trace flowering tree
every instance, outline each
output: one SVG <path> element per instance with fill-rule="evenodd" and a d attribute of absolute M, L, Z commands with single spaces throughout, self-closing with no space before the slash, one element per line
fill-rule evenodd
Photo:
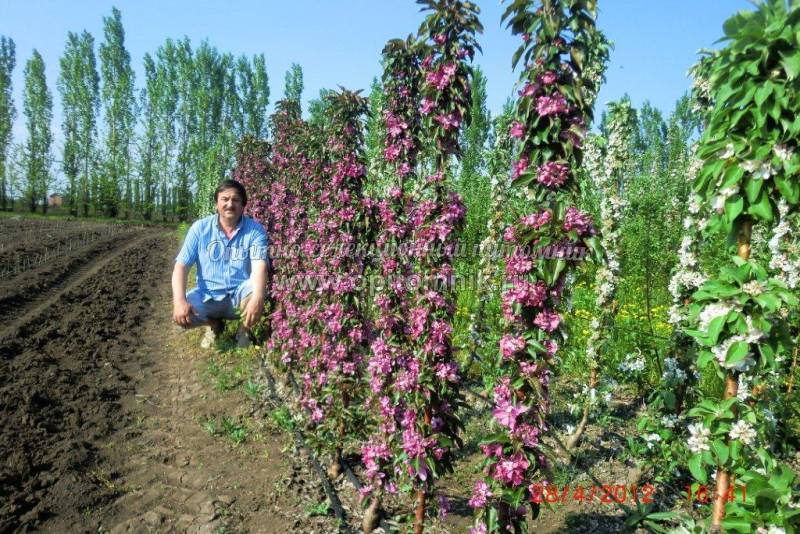
<path fill-rule="evenodd" d="M 589 420 L 591 408 L 597 401 L 596 389 L 598 384 L 599 355 L 607 351 L 608 330 L 613 324 L 617 309 L 615 295 L 620 270 L 619 255 L 620 224 L 622 207 L 620 190 L 624 177 L 631 167 L 631 140 L 636 123 L 635 113 L 629 99 L 625 98 L 619 102 L 610 103 L 607 123 L 608 137 L 605 161 L 595 174 L 591 175 L 600 191 L 601 245 L 604 254 L 601 265 L 597 269 L 595 283 L 597 295 L 595 303 L 598 315 L 591 323 L 591 332 L 587 341 L 586 356 L 590 371 L 588 390 L 584 403 L 583 414 L 574 433 L 567 439 L 566 448 L 571 450 L 578 444 Z"/>
<path fill-rule="evenodd" d="M 687 414 L 697 421 L 689 426 L 688 465 L 693 477 L 703 485 L 708 482 L 707 467 L 717 470 L 710 525 L 746 531 L 755 525 L 773 528 L 797 524 L 794 517 L 782 511 L 791 496 L 793 473 L 781 465 L 766 443 L 773 424 L 763 399 L 769 375 L 779 369 L 791 347 L 786 331 L 785 312 L 799 302 L 781 278 L 770 277 L 766 268 L 751 258 L 751 237 L 754 225 L 774 225 L 796 209 L 800 200 L 800 156 L 797 152 L 798 130 L 793 124 L 798 112 L 797 77 L 800 73 L 800 55 L 797 51 L 796 33 L 800 27 L 800 9 L 796 6 L 788 8 L 783 0 L 767 0 L 753 12 L 740 12 L 723 25 L 728 45 L 710 58 L 707 67 L 710 97 L 714 107 L 697 155 L 704 161 L 694 189 L 713 208 L 705 232 L 721 232 L 736 239 L 736 254 L 715 279 L 707 281 L 693 295 L 689 319 L 696 329 L 687 331 L 699 344 L 697 364 L 701 370 L 711 366 L 724 381 L 723 399 L 702 398 Z M 740 397 L 740 388 L 745 381 L 750 387 L 745 403 Z M 746 498 L 734 501 L 732 495 L 746 488 Z"/>
<path fill-rule="evenodd" d="M 398 482 L 406 472 L 400 460 L 406 452 L 400 430 L 407 408 L 405 397 L 414 384 L 406 370 L 418 365 L 411 350 L 411 339 L 408 329 L 409 306 L 407 281 L 412 273 L 412 265 L 408 250 L 412 229 L 409 219 L 412 201 L 410 191 L 416 180 L 418 154 L 420 149 L 419 76 L 419 61 L 411 39 L 389 41 L 383 50 L 385 102 L 383 117 L 385 134 L 383 156 L 393 178 L 389 189 L 376 205 L 381 223 L 376 243 L 381 253 L 380 269 L 383 279 L 374 302 L 376 306 L 375 334 L 368 366 L 370 389 L 370 405 L 378 421 L 377 429 L 362 448 L 362 458 L 370 484 L 363 487 L 363 495 L 373 494 L 364 521 L 364 532 L 371 532 L 377 520 L 377 511 L 383 491 L 394 495 L 398 490 Z"/>
<path fill-rule="evenodd" d="M 298 283 L 307 273 L 310 260 L 314 253 L 314 244 L 309 238 L 307 227 L 317 208 L 320 185 L 319 175 L 321 170 L 319 150 L 309 128 L 300 117 L 299 101 L 285 100 L 276 104 L 277 111 L 271 118 L 273 146 L 271 166 L 274 177 L 269 192 L 269 218 L 267 227 L 271 250 L 275 252 L 272 258 L 273 275 L 270 292 L 273 308 L 270 319 L 271 335 L 267 346 L 279 366 L 291 366 L 303 360 L 305 352 L 315 344 L 316 340 L 309 327 L 316 314 L 316 293 L 304 284 Z"/>
<path fill-rule="evenodd" d="M 545 419 L 549 404 L 548 389 L 553 358 L 557 350 L 561 318 L 556 309 L 560 302 L 571 263 L 565 252 L 567 247 L 585 247 L 600 252 L 591 218 L 575 206 L 577 194 L 576 170 L 581 160 L 581 143 L 601 77 L 605 55 L 601 39 L 594 25 L 595 2 L 582 0 L 513 2 L 504 15 L 515 34 L 522 35 L 523 42 L 513 59 L 525 61 L 517 107 L 517 117 L 510 134 L 520 140 L 519 157 L 511 169 L 515 187 L 527 188 L 537 210 L 522 216 L 505 234 L 505 240 L 516 247 L 516 252 L 505 259 L 507 290 L 503 295 L 503 311 L 506 323 L 505 334 L 499 344 L 503 359 L 502 373 L 493 390 L 495 432 L 482 443 L 485 478 L 476 483 L 470 505 L 477 510 L 474 533 L 496 532 L 512 528 L 517 532 L 525 531 L 525 507 L 535 495 L 535 478 L 547 464 L 540 448 L 540 436 L 547 428 Z M 531 256 L 530 247 L 541 250 L 548 246 L 555 253 L 549 256 Z"/>
<path fill-rule="evenodd" d="M 325 135 L 323 180 L 326 185 L 319 193 L 319 210 L 314 221 L 308 225 L 309 238 L 317 245 L 306 272 L 317 280 L 316 292 L 319 297 L 313 307 L 315 314 L 310 323 L 314 337 L 303 357 L 300 405 L 307 410 L 313 432 L 311 436 L 318 448 L 326 450 L 332 455 L 330 475 L 339 475 L 342 451 L 347 438 L 358 438 L 364 432 L 364 424 L 361 381 L 370 325 L 366 318 L 365 304 L 359 291 L 365 267 L 365 257 L 353 251 L 371 240 L 371 200 L 363 196 L 362 192 L 366 171 L 363 152 L 363 116 L 367 108 L 366 100 L 357 93 L 343 90 L 326 95 L 327 117 Z"/>
<path fill-rule="evenodd" d="M 422 123 L 421 133 L 433 156 L 433 172 L 424 180 L 417 180 L 412 195 L 412 206 L 407 216 L 411 226 L 412 277 L 409 282 L 407 328 L 412 356 L 396 382 L 404 407 L 398 432 L 402 435 L 402 462 L 417 497 L 415 532 L 422 533 L 427 502 L 434 488 L 434 480 L 452 468 L 454 457 L 453 448 L 461 442 L 458 433 L 462 426 L 456 411 L 463 402 L 459 391 L 460 373 L 454 358 L 451 339 L 454 302 L 452 259 L 457 231 L 463 219 L 465 210 L 460 198 L 444 185 L 451 158 L 460 154 L 459 138 L 462 122 L 469 119 L 470 93 L 470 69 L 466 61 L 473 59 L 477 44 L 474 35 L 482 30 L 476 5 L 458 0 L 418 0 L 430 13 L 419 29 L 422 83 L 420 88 Z M 439 498 L 440 513 L 447 513 L 446 499 Z"/>

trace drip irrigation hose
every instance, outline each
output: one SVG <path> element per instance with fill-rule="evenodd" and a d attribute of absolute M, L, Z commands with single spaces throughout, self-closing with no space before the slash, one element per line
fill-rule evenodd
<path fill-rule="evenodd" d="M 295 444 L 298 448 L 306 451 L 308 455 L 310 462 L 314 470 L 320 479 L 324 490 L 340 526 L 339 528 L 340 532 L 347 532 L 346 526 L 347 524 L 346 515 L 336 492 L 322 467 L 311 449 L 307 446 L 303 437 L 299 430 L 293 429 L 293 435 Z M 275 406 L 284 406 L 277 394 L 275 386 L 275 381 L 266 365 L 265 359 L 261 357 L 261 368 L 267 380 L 269 388 L 270 399 Z"/>
<path fill-rule="evenodd" d="M 347 462 L 340 460 L 339 465 L 344 471 L 346 477 L 357 493 L 363 486 L 363 484 L 352 470 Z M 299 394 L 299 386 L 291 373 L 287 373 L 288 382 L 295 396 Z M 262 357 L 262 367 L 270 383 L 270 388 L 274 393 L 274 379 L 267 368 L 266 360 Z M 387 534 L 392 532 L 390 526 L 382 516 L 379 520 L 378 527 L 383 529 Z M 328 480 L 326 475 L 324 480 Z"/>

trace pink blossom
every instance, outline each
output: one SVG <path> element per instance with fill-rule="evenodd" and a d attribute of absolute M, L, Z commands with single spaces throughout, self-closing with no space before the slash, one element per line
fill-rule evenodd
<path fill-rule="evenodd" d="M 530 464 L 526 457 L 520 451 L 510 457 L 502 458 L 496 465 L 494 469 L 493 478 L 501 482 L 509 484 L 515 487 L 521 485 L 524 479 L 525 472 L 528 468 Z"/>
<path fill-rule="evenodd" d="M 541 76 L 541 80 L 544 85 L 551 85 L 555 83 L 557 79 L 557 75 L 555 72 L 551 71 L 547 71 Z"/>
<path fill-rule="evenodd" d="M 448 114 L 440 114 L 435 117 L 436 122 L 438 122 L 443 128 L 445 130 L 457 129 L 461 123 L 461 116 L 458 111 L 454 111 Z"/>
<path fill-rule="evenodd" d="M 498 423 L 509 428 L 512 432 L 516 428 L 518 416 L 528 411 L 530 407 L 521 406 L 517 406 L 507 402 L 497 404 L 497 408 L 493 409 L 493 414 Z"/>
<path fill-rule="evenodd" d="M 431 55 L 427 55 L 423 60 L 420 65 L 422 69 L 428 69 L 431 65 L 433 61 L 433 56 Z"/>
<path fill-rule="evenodd" d="M 486 524 L 482 522 L 478 522 L 474 527 L 469 530 L 468 534 L 487 534 L 487 528 Z"/>
<path fill-rule="evenodd" d="M 510 277 L 526 274 L 533 268 L 533 261 L 528 257 L 516 254 L 507 258 L 506 259 L 505 271 Z"/>
<path fill-rule="evenodd" d="M 511 358 L 518 352 L 522 350 L 526 347 L 525 339 L 521 336 L 513 336 L 507 334 L 501 338 L 499 343 L 502 353 L 505 358 Z"/>
<path fill-rule="evenodd" d="M 538 447 L 540 430 L 538 428 L 526 423 L 524 423 L 517 426 L 517 428 L 514 434 L 520 439 L 525 446 L 530 447 Z"/>
<path fill-rule="evenodd" d="M 440 520 L 444 520 L 447 516 L 449 512 L 450 508 L 450 504 L 447 498 L 443 495 L 439 494 L 437 497 L 438 507 L 438 515 Z"/>
<path fill-rule="evenodd" d="M 446 34 L 438 34 L 434 36 L 434 41 L 438 44 L 443 44 L 447 41 L 447 37 Z"/>
<path fill-rule="evenodd" d="M 541 212 L 530 214 L 522 217 L 521 220 L 522 224 L 538 230 L 540 228 L 550 222 L 552 218 L 552 213 L 548 210 L 546 210 Z"/>
<path fill-rule="evenodd" d="M 536 99 L 536 108 L 540 116 L 546 116 L 562 114 L 568 111 L 568 105 L 566 100 L 561 94 L 557 92 L 550 96 L 541 96 Z"/>
<path fill-rule="evenodd" d="M 493 495 L 488 484 L 484 481 L 477 481 L 474 486 L 472 496 L 468 502 L 469 506 L 475 509 L 481 508 L 485 506 L 488 499 L 492 497 Z"/>
<path fill-rule="evenodd" d="M 529 158 L 522 156 L 518 161 L 513 164 L 512 179 L 520 178 L 520 175 L 526 171 L 529 165 Z"/>
<path fill-rule="evenodd" d="M 486 457 L 498 457 L 502 456 L 503 452 L 503 446 L 499 444 L 495 443 L 493 444 L 483 444 L 479 445 L 479 446 Z"/>
<path fill-rule="evenodd" d="M 549 333 L 554 331 L 560 323 L 560 316 L 555 312 L 545 309 L 537 314 L 534 319 L 534 324 L 543 330 Z"/>
<path fill-rule="evenodd" d="M 421 102 L 420 111 L 423 115 L 427 115 L 434 107 L 434 101 L 428 97 L 424 97 Z"/>
<path fill-rule="evenodd" d="M 516 138 L 523 138 L 525 131 L 524 125 L 518 121 L 514 121 L 510 130 L 509 133 L 510 136 Z"/>
<path fill-rule="evenodd" d="M 538 91 L 540 87 L 538 83 L 536 84 L 531 84 L 529 81 L 519 92 L 520 97 L 525 97 L 532 96 Z"/>
<path fill-rule="evenodd" d="M 594 233 L 591 215 L 583 213 L 573 206 L 567 208 L 563 227 L 565 231 L 575 230 L 580 237 Z"/>
<path fill-rule="evenodd" d="M 567 180 L 569 173 L 569 169 L 567 165 L 563 163 L 553 162 L 547 162 L 540 166 L 537 171 L 537 181 L 542 184 L 548 187 L 557 187 L 563 185 Z"/>

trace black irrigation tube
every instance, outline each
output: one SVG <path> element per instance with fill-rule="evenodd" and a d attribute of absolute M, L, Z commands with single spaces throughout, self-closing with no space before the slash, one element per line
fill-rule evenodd
<path fill-rule="evenodd" d="M 339 463 L 340 467 L 344 470 L 346 477 L 356 491 L 358 493 L 363 486 L 363 484 L 352 470 L 348 463 L 343 461 L 340 458 Z M 290 385 L 295 395 L 299 395 L 299 387 L 292 374 L 288 374 L 287 377 Z M 393 532 L 389 525 L 383 517 L 380 517 L 378 526 L 384 530 L 384 532 L 389 533 Z M 266 366 L 265 360 L 262 357 L 262 366 Z M 267 375 L 271 380 L 271 373 Z"/>
<path fill-rule="evenodd" d="M 337 494 L 326 474 L 313 452 L 306 444 L 299 430 L 294 429 L 292 433 L 297 447 L 306 451 L 313 468 L 320 479 L 324 490 L 330 502 L 340 526 L 340 532 L 346 532 L 347 521 L 345 513 Z M 274 379 L 266 365 L 265 359 L 261 357 L 261 366 L 267 380 L 270 392 L 271 401 L 275 404 L 283 406 L 283 404 L 279 398 L 276 391 Z"/>
<path fill-rule="evenodd" d="M 306 445 L 299 431 L 294 430 L 294 438 L 299 447 L 306 450 L 313 465 L 334 508 L 337 518 L 341 520 L 342 524 L 346 524 L 345 515 L 340 502 L 325 472 L 312 452 Z M 267 379 L 273 403 L 284 406 L 278 397 L 275 388 L 274 379 L 267 366 L 266 360 L 263 356 L 260 364 Z M 359 491 L 363 484 L 345 461 L 340 461 L 340 465 L 343 469 L 348 480 L 355 490 Z M 587 474 L 592 481 L 599 486 L 603 485 L 589 468 L 575 465 L 577 468 Z M 569 452 L 555 434 L 550 434 L 569 459 L 573 458 L 573 454 Z M 615 502 L 616 507 L 629 516 L 634 511 L 624 504 Z M 379 528 L 390 534 L 392 530 L 383 517 L 379 522 Z M 292 375 L 288 375 L 289 383 L 296 396 L 298 392 L 298 386 Z M 466 385 L 466 392 L 486 402 L 487 399 Z M 486 410 L 477 410 L 478 414 Z"/>

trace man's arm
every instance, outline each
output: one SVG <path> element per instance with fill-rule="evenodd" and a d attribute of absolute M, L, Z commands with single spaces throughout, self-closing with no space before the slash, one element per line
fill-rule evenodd
<path fill-rule="evenodd" d="M 267 269 L 267 260 L 261 259 L 251 259 L 251 272 L 250 277 L 252 284 L 253 292 L 244 309 L 242 312 L 243 324 L 246 328 L 250 328 L 254 325 L 261 315 L 263 311 L 266 293 Z"/>
<path fill-rule="evenodd" d="M 190 326 L 191 322 L 191 314 L 196 314 L 195 310 L 191 307 L 186 298 L 186 290 L 189 270 L 191 268 L 177 260 L 173 270 L 171 283 L 173 298 L 173 319 L 178 325 L 186 327 Z"/>
<path fill-rule="evenodd" d="M 173 318 L 177 324 L 186 327 L 191 325 L 190 314 L 196 314 L 195 310 L 193 310 L 186 299 L 186 291 L 189 271 L 191 267 L 198 259 L 198 251 L 199 241 L 197 231 L 197 222 L 190 227 L 182 247 L 176 259 L 171 281 L 173 300 Z"/>

